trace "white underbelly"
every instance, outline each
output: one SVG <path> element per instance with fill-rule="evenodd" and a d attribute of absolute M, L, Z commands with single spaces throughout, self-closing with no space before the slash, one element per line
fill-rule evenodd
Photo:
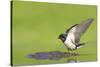
<path fill-rule="evenodd" d="M 65 40 L 65 44 L 68 48 L 72 49 L 72 50 L 76 48 L 75 44 L 74 44 L 70 42 L 66 42 Z"/>
<path fill-rule="evenodd" d="M 73 44 L 74 41 L 75 44 L 75 38 L 73 34 L 68 34 L 68 36 L 65 42 L 64 43 L 67 47 L 71 49 L 75 49 L 77 47 L 75 46 L 77 45 Z M 73 42 L 72 42 L 72 41 L 73 41 Z"/>

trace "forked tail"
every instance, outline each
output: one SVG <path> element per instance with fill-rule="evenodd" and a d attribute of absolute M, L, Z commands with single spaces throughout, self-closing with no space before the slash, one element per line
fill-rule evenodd
<path fill-rule="evenodd" d="M 79 48 L 86 44 L 87 43 L 81 43 L 75 46 L 77 47 L 78 48 Z"/>

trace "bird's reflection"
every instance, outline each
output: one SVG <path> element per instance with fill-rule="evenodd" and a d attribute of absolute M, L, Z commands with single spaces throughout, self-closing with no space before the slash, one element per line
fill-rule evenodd
<path fill-rule="evenodd" d="M 26 56 L 31 59 L 42 60 L 59 60 L 63 58 L 67 58 L 67 63 L 76 63 L 78 61 L 74 58 L 74 60 L 72 57 L 75 57 L 80 55 L 76 53 L 63 52 L 59 51 L 52 51 L 48 52 L 40 52 L 29 54 Z"/>

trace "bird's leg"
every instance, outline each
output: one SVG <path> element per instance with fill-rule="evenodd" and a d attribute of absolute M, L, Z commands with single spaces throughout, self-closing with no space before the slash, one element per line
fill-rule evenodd
<path fill-rule="evenodd" d="M 69 54 L 71 54 L 73 52 L 69 50 Z"/>
<path fill-rule="evenodd" d="M 69 53 L 72 54 L 73 54 L 73 50 L 70 50 Z"/>
<path fill-rule="evenodd" d="M 75 52 L 75 50 L 68 50 L 70 54 L 76 53 Z"/>
<path fill-rule="evenodd" d="M 68 48 L 68 53 L 71 54 L 73 50 L 72 50 Z"/>

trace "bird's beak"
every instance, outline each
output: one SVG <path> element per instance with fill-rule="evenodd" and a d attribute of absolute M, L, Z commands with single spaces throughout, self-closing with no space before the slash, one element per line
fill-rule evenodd
<path fill-rule="evenodd" d="M 60 39 L 60 37 L 57 38 Z"/>

